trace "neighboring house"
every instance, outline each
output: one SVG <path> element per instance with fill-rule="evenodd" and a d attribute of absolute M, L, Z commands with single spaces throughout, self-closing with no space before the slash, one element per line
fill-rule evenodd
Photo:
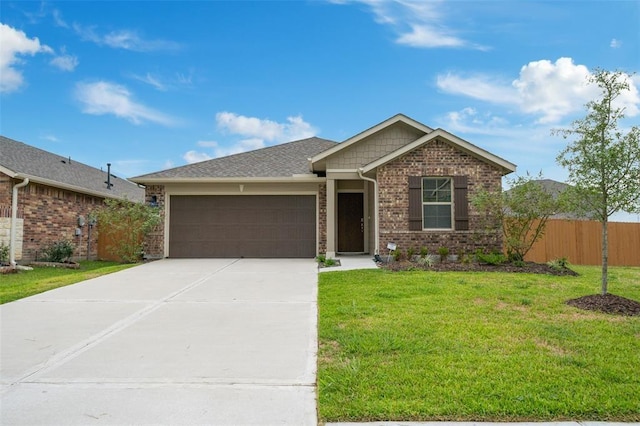
<path fill-rule="evenodd" d="M 302 140 L 135 177 L 132 181 L 146 185 L 146 200 L 160 207 L 165 223 L 147 240 L 147 253 L 160 257 L 298 257 L 311 258 L 323 252 L 331 258 L 338 253 L 386 253 L 388 243 L 394 243 L 401 249 L 427 247 L 432 253 L 444 245 L 452 253 L 471 252 L 478 248 L 501 249 L 500 230 L 490 233 L 480 228 L 478 215 L 468 201 L 479 189 L 500 190 L 502 176 L 515 171 L 515 165 L 440 129 L 432 129 L 400 113 L 340 143 L 314 137 Z"/>
<path fill-rule="evenodd" d="M 19 185 L 28 179 L 28 184 L 18 190 L 15 259 L 24 262 L 35 260 L 38 254 L 47 245 L 64 239 L 72 241 L 76 247 L 74 258 L 87 258 L 87 250 L 91 250 L 88 257 L 95 257 L 97 246 L 96 231 L 88 240 L 90 231 L 88 220 L 89 214 L 102 205 L 105 198 L 128 199 L 134 201 L 143 201 L 145 190 L 130 182 L 112 175 L 108 176 L 107 172 L 86 165 L 67 157 L 63 157 L 5 137 L 0 136 L 0 242 L 9 245 L 11 220 L 11 208 L 14 185 Z"/>

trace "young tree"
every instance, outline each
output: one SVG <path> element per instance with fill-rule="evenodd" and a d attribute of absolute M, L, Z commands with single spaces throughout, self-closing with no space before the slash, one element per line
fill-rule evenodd
<path fill-rule="evenodd" d="M 498 192 L 480 191 L 472 200 L 472 204 L 476 207 L 487 222 L 487 228 L 492 229 L 501 227 L 509 261 L 522 261 L 535 242 L 543 236 L 547 221 L 550 216 L 563 211 L 563 197 L 546 190 L 539 181 L 542 177 L 541 173 L 536 181 L 529 174 L 506 181 L 511 188 L 509 191 Z"/>
<path fill-rule="evenodd" d="M 97 220 L 99 232 L 106 234 L 107 238 L 112 243 L 107 246 L 107 250 L 120 258 L 122 262 L 131 263 L 139 261 L 143 248 L 144 237 L 160 222 L 160 216 L 157 209 L 144 204 L 125 200 L 105 199 L 105 205 L 97 212 Z"/>
<path fill-rule="evenodd" d="M 584 118 L 574 121 L 571 129 L 560 129 L 553 132 L 567 138 L 576 137 L 557 157 L 557 162 L 568 170 L 569 180 L 574 186 L 573 206 L 575 211 L 587 213 L 602 224 L 602 296 L 608 293 L 608 218 L 617 211 L 640 212 L 640 128 L 633 126 L 625 132 L 618 128 L 618 121 L 624 118 L 624 108 L 615 107 L 615 100 L 630 90 L 629 81 L 631 77 L 621 72 L 613 72 L 597 69 L 589 79 L 590 84 L 596 84 L 601 90 L 601 97 L 585 105 L 587 112 Z"/>

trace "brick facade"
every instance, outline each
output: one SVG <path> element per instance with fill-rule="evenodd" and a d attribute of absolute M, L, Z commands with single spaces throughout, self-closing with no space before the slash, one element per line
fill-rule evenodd
<path fill-rule="evenodd" d="M 500 170 L 462 151 L 456 149 L 444 141 L 435 140 L 394 160 L 378 169 L 377 177 L 379 188 L 380 253 L 385 253 L 389 242 L 396 243 L 399 249 L 404 251 L 412 246 L 417 252 L 422 247 L 427 247 L 430 253 L 437 253 L 438 247 L 448 247 L 450 254 L 470 253 L 478 249 L 501 250 L 502 245 L 501 232 L 497 229 L 491 233 L 481 228 L 479 215 L 469 203 L 469 231 L 409 231 L 409 193 L 408 176 L 439 176 L 450 177 L 464 175 L 468 177 L 468 198 L 469 202 L 480 189 L 500 190 L 502 174 Z"/>
<path fill-rule="evenodd" d="M 321 184 L 319 187 L 318 200 L 319 200 L 318 227 L 319 231 L 318 240 L 318 253 L 326 253 L 327 249 L 327 197 L 326 184 Z"/>
<path fill-rule="evenodd" d="M 145 190 L 145 203 L 149 205 L 153 202 L 155 202 L 160 213 L 161 219 L 160 224 L 155 227 L 145 238 L 144 247 L 145 256 L 152 258 L 161 258 L 165 255 L 164 251 L 165 219 L 165 189 L 164 185 L 148 185 Z"/>
<path fill-rule="evenodd" d="M 73 259 L 87 259 L 88 241 L 88 215 L 103 204 L 102 198 L 31 182 L 26 186 L 18 190 L 18 216 L 23 218 L 22 249 L 20 255 L 16 252 L 16 259 L 24 263 L 36 260 L 46 246 L 52 243 L 62 240 L 68 240 L 72 242 L 75 248 Z M 13 180 L 4 174 L 0 174 L 0 210 L 5 212 L 4 216 L 10 217 L 10 210 L 13 184 Z M 97 230 L 94 226 L 91 232 L 91 244 L 89 257 L 93 259 L 97 256 Z M 78 227 L 78 216 L 85 217 L 85 226 Z M 80 228 L 81 235 L 77 236 L 75 231 Z"/>

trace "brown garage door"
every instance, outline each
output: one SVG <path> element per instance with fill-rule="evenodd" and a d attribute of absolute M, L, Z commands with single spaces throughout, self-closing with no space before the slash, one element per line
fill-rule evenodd
<path fill-rule="evenodd" d="M 316 253 L 316 201 L 314 195 L 262 195 L 256 196 L 170 196 L 169 256 L 176 258 L 203 258 L 222 257 L 270 258 L 278 257 L 313 258 Z"/>

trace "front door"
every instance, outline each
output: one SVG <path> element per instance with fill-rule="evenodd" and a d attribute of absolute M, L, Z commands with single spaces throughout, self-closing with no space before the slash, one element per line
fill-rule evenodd
<path fill-rule="evenodd" d="M 364 205 L 362 193 L 338 193 L 338 213 L 337 217 L 338 233 L 338 252 L 347 253 L 359 253 L 364 252 Z"/>

